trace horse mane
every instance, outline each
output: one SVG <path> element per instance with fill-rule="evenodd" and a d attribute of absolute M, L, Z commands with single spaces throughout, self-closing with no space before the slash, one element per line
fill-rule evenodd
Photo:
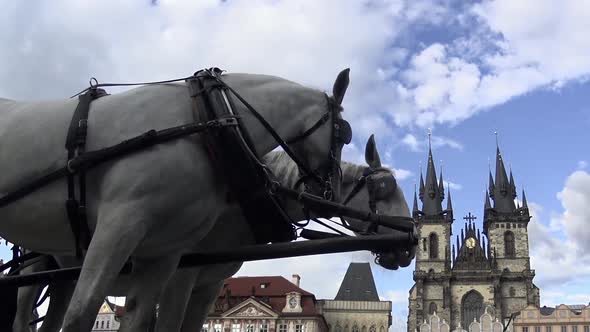
<path fill-rule="evenodd" d="M 262 158 L 262 161 L 266 164 L 272 165 L 271 169 L 277 178 L 279 178 L 286 182 L 282 184 L 291 188 L 299 178 L 299 171 L 297 166 L 285 152 L 281 150 L 276 150 L 269 153 Z M 342 179 L 346 179 L 350 181 L 361 177 L 367 166 L 352 163 L 341 160 Z"/>

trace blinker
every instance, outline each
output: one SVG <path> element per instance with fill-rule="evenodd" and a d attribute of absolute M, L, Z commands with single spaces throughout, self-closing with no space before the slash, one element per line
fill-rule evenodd
<path fill-rule="evenodd" d="M 352 139 L 352 130 L 350 125 L 349 122 L 343 119 L 335 119 L 334 122 L 334 135 L 338 142 L 342 144 L 346 145 L 350 143 Z"/>
<path fill-rule="evenodd" d="M 374 197 L 374 199 L 379 200 L 384 199 L 388 197 L 396 191 L 397 185 L 396 181 L 394 177 L 390 175 L 386 175 L 384 176 L 380 176 L 375 178 L 371 177 L 367 184 L 369 190 Z"/>

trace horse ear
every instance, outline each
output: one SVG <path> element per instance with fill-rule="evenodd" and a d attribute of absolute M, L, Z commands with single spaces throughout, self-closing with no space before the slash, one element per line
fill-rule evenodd
<path fill-rule="evenodd" d="M 369 167 L 373 168 L 374 169 L 378 168 L 382 166 L 381 163 L 378 151 L 377 150 L 375 141 L 373 133 L 369 138 L 366 145 L 365 152 L 365 160 Z"/>
<path fill-rule="evenodd" d="M 343 70 L 338 74 L 338 75 L 334 84 L 333 89 L 333 96 L 335 100 L 338 105 L 341 105 L 343 99 L 346 91 L 349 84 L 349 75 L 350 69 L 348 68 Z"/>

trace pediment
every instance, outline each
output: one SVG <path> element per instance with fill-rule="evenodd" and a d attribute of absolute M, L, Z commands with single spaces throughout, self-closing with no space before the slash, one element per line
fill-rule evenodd
<path fill-rule="evenodd" d="M 272 310 L 272 308 L 266 304 L 258 301 L 253 298 L 247 300 L 221 314 L 222 317 L 226 317 L 230 316 L 235 317 L 278 317 L 278 313 Z"/>
<path fill-rule="evenodd" d="M 109 305 L 108 305 L 105 301 L 100 308 L 99 310 L 99 314 L 110 314 L 114 313 L 111 309 Z"/>

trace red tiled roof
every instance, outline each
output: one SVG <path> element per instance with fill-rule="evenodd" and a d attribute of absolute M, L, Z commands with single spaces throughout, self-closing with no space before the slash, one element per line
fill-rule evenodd
<path fill-rule="evenodd" d="M 264 277 L 239 277 L 226 279 L 222 290 L 219 295 L 215 308 L 218 313 L 224 312 L 230 308 L 235 306 L 252 297 L 261 302 L 270 305 L 273 310 L 284 316 L 311 316 L 320 314 L 316 308 L 315 294 L 305 291 L 281 276 L 266 276 Z M 286 304 L 286 294 L 291 292 L 296 292 L 301 294 L 301 306 L 303 311 L 300 313 L 281 313 Z M 226 293 L 229 289 L 230 296 L 229 303 L 229 308 L 226 297 Z M 264 288 L 260 286 L 264 284 Z"/>
<path fill-rule="evenodd" d="M 231 296 L 252 296 L 252 286 L 254 286 L 254 296 L 282 296 L 290 292 L 297 292 L 303 295 L 314 296 L 314 295 L 298 287 L 294 284 L 281 276 L 262 276 L 260 277 L 243 277 L 229 278 L 225 280 L 224 287 L 219 296 L 224 296 L 227 288 L 231 289 Z M 261 288 L 261 284 L 267 284 L 266 288 Z"/>

